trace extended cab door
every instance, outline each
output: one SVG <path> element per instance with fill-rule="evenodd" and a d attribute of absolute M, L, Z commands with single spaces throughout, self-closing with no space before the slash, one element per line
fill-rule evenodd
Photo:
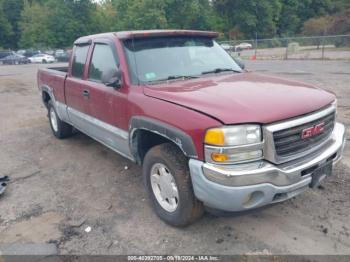
<path fill-rule="evenodd" d="M 65 95 L 68 115 L 71 123 L 77 128 L 84 132 L 85 130 L 89 128 L 88 123 L 86 117 L 89 113 L 89 92 L 88 88 L 84 79 L 86 68 L 86 63 L 90 44 L 81 44 L 74 46 L 71 62 L 70 71 L 65 82 Z"/>
<path fill-rule="evenodd" d="M 127 100 L 127 94 L 124 86 L 117 89 L 105 85 L 102 81 L 102 77 L 104 73 L 116 70 L 119 65 L 119 61 L 117 52 L 114 41 L 107 39 L 95 39 L 93 43 L 93 48 L 88 67 L 87 78 L 85 85 L 89 91 L 89 115 L 92 119 L 90 130 L 90 135 L 96 139 L 127 157 L 131 157 L 128 141 L 128 131 L 125 127 Z"/>

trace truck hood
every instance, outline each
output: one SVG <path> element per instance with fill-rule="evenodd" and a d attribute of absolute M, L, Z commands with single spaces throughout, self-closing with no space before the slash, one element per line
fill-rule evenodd
<path fill-rule="evenodd" d="M 223 74 L 215 76 L 209 76 L 191 80 L 167 82 L 155 85 L 145 86 L 144 91 L 145 95 L 180 105 L 213 117 L 225 124 L 250 123 L 259 123 L 266 124 L 306 114 L 320 109 L 326 106 L 335 100 L 335 96 L 319 88 L 303 83 L 270 76 L 262 75 L 254 73 L 241 73 L 237 74 Z"/>

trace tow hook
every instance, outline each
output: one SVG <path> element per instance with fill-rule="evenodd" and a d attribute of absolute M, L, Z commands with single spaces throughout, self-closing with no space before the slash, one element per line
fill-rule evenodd
<path fill-rule="evenodd" d="M 6 188 L 8 183 L 10 180 L 8 176 L 2 176 L 4 177 L 0 177 L 0 195 L 4 193 L 2 192 L 4 192 Z"/>

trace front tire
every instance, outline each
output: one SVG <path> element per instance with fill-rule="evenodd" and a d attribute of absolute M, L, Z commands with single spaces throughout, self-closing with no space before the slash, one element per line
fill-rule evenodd
<path fill-rule="evenodd" d="M 51 129 L 56 138 L 62 139 L 71 136 L 73 132 L 73 130 L 72 126 L 61 120 L 60 119 L 53 104 L 51 100 L 48 103 L 48 115 Z"/>
<path fill-rule="evenodd" d="M 158 145 L 150 149 L 145 156 L 143 166 L 143 174 L 145 185 L 147 191 L 153 207 L 157 215 L 168 224 L 179 227 L 186 226 L 192 223 L 203 215 L 203 204 L 197 200 L 194 195 L 188 164 L 188 160 L 177 146 L 170 143 L 166 143 L 164 144 Z"/>

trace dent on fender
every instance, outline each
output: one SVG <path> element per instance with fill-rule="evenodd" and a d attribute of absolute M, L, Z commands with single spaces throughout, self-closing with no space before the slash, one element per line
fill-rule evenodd
<path fill-rule="evenodd" d="M 192 158 L 199 158 L 196 151 L 195 146 L 190 136 L 179 129 L 168 124 L 146 117 L 140 116 L 131 118 L 130 131 L 130 146 L 133 152 L 137 152 L 135 146 L 133 143 L 133 138 L 136 130 L 143 130 L 148 131 L 163 137 L 175 143 L 183 152 L 187 157 Z"/>

